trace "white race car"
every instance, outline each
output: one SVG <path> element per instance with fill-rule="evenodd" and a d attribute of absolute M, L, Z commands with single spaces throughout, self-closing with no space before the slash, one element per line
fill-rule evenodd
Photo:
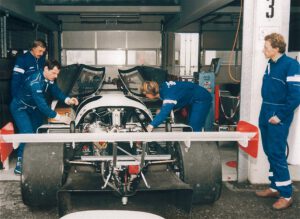
<path fill-rule="evenodd" d="M 190 212 L 191 203 L 211 203 L 219 199 L 222 183 L 220 157 L 216 142 L 208 142 L 192 141 L 187 143 L 182 140 L 189 134 L 193 134 L 190 127 L 186 125 L 167 122 L 159 127 L 152 133 L 147 133 L 146 127 L 152 120 L 157 104 L 148 100 L 140 94 L 139 88 L 145 78 L 138 68 L 119 72 L 119 78 L 105 82 L 105 69 L 92 67 L 84 65 L 73 65 L 63 68 L 58 79 L 59 86 L 71 96 L 77 97 L 80 102 L 79 107 L 73 108 L 52 104 L 55 109 L 72 117 L 73 121 L 70 126 L 50 122 L 41 126 L 37 132 L 42 135 L 46 134 L 56 136 L 58 142 L 43 142 L 27 143 L 24 151 L 23 168 L 21 178 L 21 188 L 23 200 L 26 205 L 42 207 L 56 205 L 58 201 L 60 215 L 65 214 L 70 206 L 66 200 L 69 197 L 78 194 L 99 194 L 99 198 L 103 197 L 103 194 L 116 195 L 122 200 L 122 204 L 126 205 L 129 197 L 139 195 L 139 193 L 155 191 L 172 191 L 171 201 Z M 86 137 L 88 141 L 76 140 L 78 135 L 82 139 Z"/>

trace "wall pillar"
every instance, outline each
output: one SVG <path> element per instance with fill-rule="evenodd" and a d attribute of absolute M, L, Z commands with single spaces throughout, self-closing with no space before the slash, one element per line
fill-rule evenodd
<path fill-rule="evenodd" d="M 260 92 L 261 88 L 263 75 L 267 62 L 262 51 L 264 44 L 264 37 L 273 32 L 277 32 L 283 35 L 286 41 L 288 41 L 290 11 L 290 0 L 245 0 L 244 3 L 243 26 L 243 37 L 242 60 L 241 97 L 241 102 L 240 119 L 245 120 L 255 125 L 258 125 L 258 117 L 262 101 Z M 239 153 L 239 159 L 238 180 L 243 181 L 248 179 L 251 183 L 268 183 L 268 174 L 269 164 L 263 151 L 261 141 L 260 142 L 257 160 L 245 155 L 241 150 Z"/>

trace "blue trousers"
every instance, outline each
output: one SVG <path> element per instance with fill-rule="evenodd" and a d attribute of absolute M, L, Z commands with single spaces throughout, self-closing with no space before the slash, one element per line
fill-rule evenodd
<path fill-rule="evenodd" d="M 288 198 L 292 196 L 292 183 L 290 177 L 286 156 L 287 137 L 288 137 L 289 128 L 293 118 L 293 114 L 278 124 L 274 125 L 267 121 L 280 109 L 280 106 L 276 106 L 268 104 L 263 104 L 261 110 L 259 118 L 259 126 L 261 133 L 263 147 L 264 151 L 268 158 L 270 165 L 269 175 L 269 179 L 271 182 L 270 187 L 279 191 L 280 196 Z"/>
<path fill-rule="evenodd" d="M 38 127 L 42 125 L 43 121 L 43 116 L 41 112 L 37 109 L 37 107 L 34 108 L 27 105 L 26 105 L 19 100 L 14 98 L 10 105 L 10 110 L 13 117 L 19 133 L 35 133 Z M 25 144 L 21 142 L 18 148 L 17 155 L 18 157 L 22 157 Z"/>
<path fill-rule="evenodd" d="M 193 129 L 194 132 L 200 132 L 204 126 L 205 125 L 205 121 L 208 114 L 211 106 L 211 102 L 204 102 L 196 101 L 190 106 L 189 111 L 189 124 Z"/>

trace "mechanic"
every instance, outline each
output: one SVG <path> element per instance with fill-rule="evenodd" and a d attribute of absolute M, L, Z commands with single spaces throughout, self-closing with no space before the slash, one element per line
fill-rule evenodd
<path fill-rule="evenodd" d="M 172 81 L 164 82 L 159 86 L 157 82 L 153 81 L 145 81 L 141 88 L 142 93 L 149 99 L 154 99 L 159 98 L 163 100 L 163 104 L 160 111 L 153 120 L 147 127 L 148 132 L 150 132 L 156 127 L 160 125 L 168 116 L 173 109 L 177 110 L 182 108 L 189 105 L 189 119 L 188 123 L 193 129 L 193 131 L 197 132 L 201 131 L 205 123 L 205 120 L 209 112 L 211 106 L 212 100 L 211 94 L 204 88 L 194 83 L 190 82 Z"/>
<path fill-rule="evenodd" d="M 13 99 L 10 108 L 13 117 L 16 125 L 20 133 L 32 133 L 36 132 L 37 128 L 43 123 L 44 116 L 47 116 L 49 118 L 54 118 L 54 121 L 60 123 L 70 124 L 72 118 L 62 115 L 60 115 L 51 109 L 48 105 L 45 98 L 44 94 L 50 92 L 52 96 L 64 102 L 68 105 L 78 105 L 78 101 L 75 97 L 70 98 L 65 96 L 57 86 L 54 81 L 57 77 L 60 71 L 61 65 L 56 61 L 51 61 L 47 60 L 43 72 L 38 71 L 26 78 L 22 86 L 19 90 L 17 95 Z M 18 158 L 17 163 L 15 170 L 14 169 L 15 174 L 20 174 L 21 172 L 22 159 L 24 147 L 24 143 L 20 143 L 17 153 Z"/>
<path fill-rule="evenodd" d="M 286 156 L 286 147 L 289 128 L 293 118 L 294 111 L 298 106 L 300 102 L 300 76 L 299 63 L 295 60 L 285 55 L 286 44 L 282 35 L 275 33 L 273 33 L 264 37 L 265 42 L 263 50 L 265 57 L 269 59 L 263 78 L 263 83 L 261 92 L 263 100 L 259 117 L 259 126 L 261 133 L 263 147 L 264 151 L 267 156 L 270 165 L 269 174 L 270 185 L 268 189 L 261 191 L 257 191 L 256 195 L 260 197 L 275 197 L 279 199 L 273 204 L 273 209 L 280 210 L 288 208 L 292 205 L 292 183 L 290 177 Z"/>
<path fill-rule="evenodd" d="M 38 71 L 43 71 L 43 69 L 45 62 L 45 56 L 44 54 L 46 50 L 46 43 L 41 39 L 37 39 L 32 43 L 31 50 L 22 55 L 19 56 L 16 60 L 15 66 L 14 66 L 12 75 L 11 86 L 11 94 L 12 98 L 16 96 L 25 79 L 30 75 Z"/>

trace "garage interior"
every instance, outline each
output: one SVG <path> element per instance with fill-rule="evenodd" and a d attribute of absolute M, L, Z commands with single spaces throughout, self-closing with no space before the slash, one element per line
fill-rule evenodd
<path fill-rule="evenodd" d="M 218 96 L 218 101 L 214 103 L 205 127 L 206 131 L 236 131 L 236 127 L 239 120 L 247 120 L 256 125 L 255 112 L 246 110 L 248 97 L 242 94 L 248 87 L 246 80 L 247 67 L 243 64 L 247 41 L 244 37 L 245 23 L 245 7 L 249 7 L 249 0 L 195 0 L 191 1 L 177 0 L 116 0 L 30 0 L 23 2 L 16 0 L 0 0 L 0 49 L 1 53 L 0 62 L 0 128 L 13 120 L 8 109 L 11 98 L 9 89 L 12 71 L 17 56 L 26 52 L 34 39 L 41 38 L 47 42 L 47 59 L 58 59 L 63 66 L 84 64 L 98 68 L 105 67 L 106 77 L 109 81 L 118 76 L 118 69 L 127 70 L 136 67 L 149 67 L 162 70 L 167 73 L 167 78 L 171 80 L 178 80 L 195 82 L 211 90 L 214 98 Z M 260 184 L 268 182 L 265 168 L 258 170 L 260 165 L 266 165 L 266 158 L 260 153 L 258 163 L 240 150 L 236 142 L 218 142 L 222 160 L 222 180 Z M 281 12 L 288 18 L 289 24 L 288 31 L 284 34 L 288 37 L 288 55 L 300 61 L 300 2 L 296 0 L 291 0 L 289 12 Z M 9 170 L 0 169 L 0 180 L 18 180 L 21 178 L 13 174 L 13 168 L 16 162 L 14 153 L 10 158 Z M 300 165 L 289 165 L 293 181 L 300 181 Z M 253 55 L 257 54 L 252 44 Z M 260 144 L 259 152 L 263 151 Z"/>

